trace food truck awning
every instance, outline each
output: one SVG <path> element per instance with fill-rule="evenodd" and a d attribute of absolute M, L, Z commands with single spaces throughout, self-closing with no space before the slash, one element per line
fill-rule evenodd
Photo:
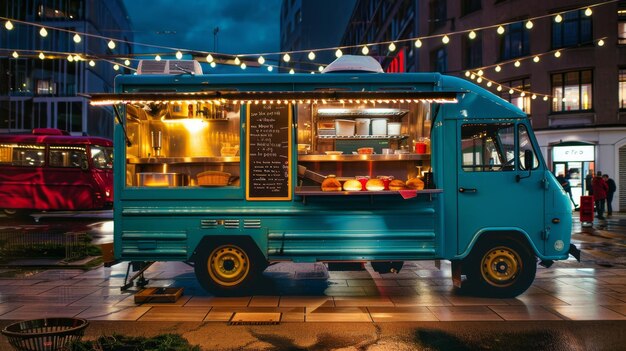
<path fill-rule="evenodd" d="M 91 105 L 109 105 L 130 103 L 135 104 L 187 101 L 225 103 L 251 103 L 255 102 L 278 103 L 297 103 L 354 102 L 366 101 L 387 102 L 413 102 L 436 103 L 457 103 L 457 92 L 427 92 L 405 91 L 361 91 L 319 90 L 317 91 L 274 91 L 270 92 L 250 91 L 243 92 L 237 91 L 210 91 L 188 92 L 149 92 L 127 93 L 102 93 L 87 95 L 91 100 Z"/>

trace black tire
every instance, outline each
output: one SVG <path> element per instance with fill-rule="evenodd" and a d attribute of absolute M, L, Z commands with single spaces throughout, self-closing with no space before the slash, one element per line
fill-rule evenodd
<path fill-rule="evenodd" d="M 219 296 L 238 296 L 245 295 L 251 292 L 255 281 L 259 278 L 267 266 L 267 261 L 260 252 L 257 246 L 251 239 L 247 238 L 207 238 L 198 246 L 194 264 L 195 274 L 201 286 L 210 293 Z"/>
<path fill-rule="evenodd" d="M 463 270 L 466 274 L 467 280 L 464 284 L 472 294 L 483 296 L 506 298 L 516 297 L 528 289 L 534 280 L 536 272 L 536 257 L 528 245 L 508 236 L 496 239 L 492 236 L 479 241 L 473 249 L 470 255 L 463 264 Z"/>
<path fill-rule="evenodd" d="M 374 271 L 381 274 L 390 273 L 399 273 L 403 266 L 404 262 L 405 261 L 372 261 L 371 264 Z"/>

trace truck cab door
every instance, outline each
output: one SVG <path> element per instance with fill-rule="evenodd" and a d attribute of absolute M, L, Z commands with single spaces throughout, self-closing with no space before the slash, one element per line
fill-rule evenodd
<path fill-rule="evenodd" d="M 516 231 L 525 234 L 535 243 L 540 242 L 544 228 L 544 209 L 545 203 L 544 172 L 540 171 L 540 162 L 536 148 L 529 136 L 526 125 L 512 121 L 474 120 L 474 121 L 457 121 L 458 149 L 458 166 L 456 195 L 458 210 L 458 241 L 457 254 L 464 254 L 475 236 L 488 231 Z M 544 247 L 538 247 L 542 252 Z"/>

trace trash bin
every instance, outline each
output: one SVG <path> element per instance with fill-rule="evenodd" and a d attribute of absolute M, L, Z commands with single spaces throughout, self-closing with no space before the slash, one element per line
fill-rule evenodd
<path fill-rule="evenodd" d="M 594 218 L 594 203 L 593 196 L 580 196 L 579 218 L 581 223 L 588 222 L 593 222 Z"/>
<path fill-rule="evenodd" d="M 74 341 L 80 340 L 84 334 L 84 330 L 89 324 L 86 320 L 77 318 L 48 318 L 44 319 L 30 320 L 13 323 L 7 326 L 1 331 L 8 339 L 10 344 L 17 350 L 24 351 L 50 351 L 61 350 Z"/>

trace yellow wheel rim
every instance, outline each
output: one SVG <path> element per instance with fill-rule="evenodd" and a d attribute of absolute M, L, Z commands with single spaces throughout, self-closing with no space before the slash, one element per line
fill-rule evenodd
<path fill-rule="evenodd" d="M 519 273 L 522 267 L 522 262 L 520 256 L 514 251 L 507 247 L 496 247 L 487 252 L 483 257 L 481 263 L 481 272 L 485 281 L 494 286 L 503 287 L 513 284 Z"/>
<path fill-rule="evenodd" d="M 250 267 L 250 262 L 246 253 L 241 249 L 234 245 L 223 245 L 213 250 L 209 256 L 208 265 L 208 273 L 214 282 L 222 286 L 234 286 L 242 282 L 248 275 Z"/>

